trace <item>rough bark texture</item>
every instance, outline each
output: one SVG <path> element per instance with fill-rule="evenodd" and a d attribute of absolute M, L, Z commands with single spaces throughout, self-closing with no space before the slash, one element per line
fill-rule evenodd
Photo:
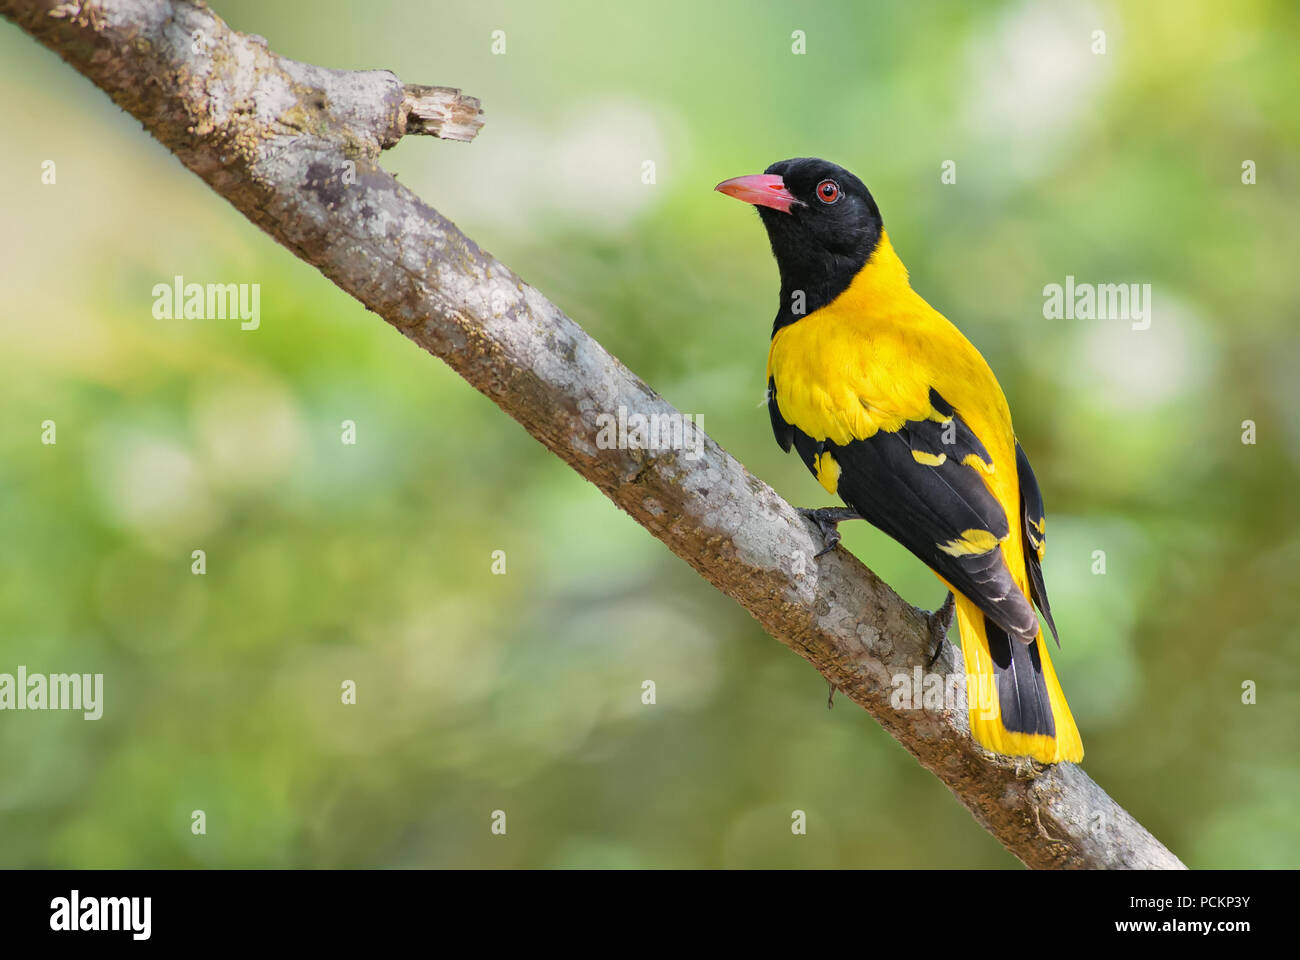
<path fill-rule="evenodd" d="M 987 755 L 969 736 L 964 704 L 952 711 L 896 710 L 890 706 L 891 678 L 925 662 L 929 635 L 924 617 L 843 549 L 813 562 L 819 542 L 794 509 L 710 439 L 698 460 L 682 453 L 597 448 L 597 416 L 621 407 L 646 415 L 677 412 L 552 304 L 376 165 L 380 152 L 414 131 L 467 140 L 478 130 L 478 103 L 450 89 L 403 84 L 388 71 L 342 72 L 294 62 L 273 53 L 262 38 L 235 33 L 202 4 L 181 0 L 0 0 L 0 11 L 98 85 L 184 163 L 262 229 L 418 344 L 447 363 L 722 591 L 747 609 L 771 635 L 806 659 L 941 779 L 982 825 L 1028 866 L 1043 868 L 1181 868 L 1182 863 L 1075 765 L 1048 767 Z M 934 669 L 946 673 L 962 670 L 960 653 L 949 646 Z"/>

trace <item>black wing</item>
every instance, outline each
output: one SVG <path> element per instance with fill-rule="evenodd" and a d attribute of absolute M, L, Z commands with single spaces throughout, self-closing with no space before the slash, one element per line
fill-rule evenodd
<path fill-rule="evenodd" d="M 1059 636 L 1053 620 L 1048 599 L 1041 565 L 1045 552 L 1045 510 L 1039 486 L 1023 448 L 1017 440 L 1016 446 L 1017 466 L 1021 499 L 1021 509 L 1025 540 L 1026 569 L 1032 598 L 1042 612 L 1056 642 L 1060 646 Z"/>
<path fill-rule="evenodd" d="M 1009 534 L 1007 513 L 989 491 L 969 457 L 991 464 L 986 448 L 949 404 L 931 390 L 932 407 L 944 419 L 908 420 L 896 431 L 879 430 L 874 436 L 842 445 L 814 439 L 784 419 L 777 405 L 775 385 L 769 382 L 769 410 L 778 443 L 787 451 L 792 444 L 811 471 L 817 476 L 819 459 L 828 452 L 839 468 L 838 495 L 861 516 L 906 547 L 1012 636 L 1031 643 L 1038 635 L 1038 618 L 1029 600 L 1014 581 L 998 542 Z"/>

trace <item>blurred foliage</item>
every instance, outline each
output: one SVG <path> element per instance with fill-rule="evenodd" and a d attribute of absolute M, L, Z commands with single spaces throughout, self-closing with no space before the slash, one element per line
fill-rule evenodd
<path fill-rule="evenodd" d="M 0 326 L 0 670 L 104 672 L 106 712 L 94 723 L 69 713 L 0 713 L 0 865 L 77 866 L 979 867 L 1015 865 L 942 786 L 852 704 L 826 712 L 824 681 L 478 394 L 247 223 L 59 59 L 0 23 L 3 322 Z M 1290 2 L 898 3 L 417 4 L 217 0 L 217 12 L 287 55 L 340 68 L 390 67 L 408 81 L 453 84 L 483 98 L 488 124 L 473 145 L 404 140 L 384 161 L 408 184 L 541 290 L 794 504 L 822 504 L 821 489 L 773 443 L 760 398 L 777 278 L 757 218 L 711 186 L 791 155 L 821 155 L 847 165 L 870 184 L 916 287 L 969 334 L 999 374 L 1049 503 L 1048 578 L 1064 643 L 1057 665 L 1086 741 L 1086 770 L 1191 866 L 1300 866 L 1297 620 L 1300 297 L 1295 283 L 1300 9 Z M 243 333 L 233 321 L 155 321 L 150 288 L 180 273 L 190 280 L 261 283 L 262 328 Z M 1153 284 L 1153 323 L 1043 319 L 1043 286 L 1078 280 Z M 845 544 L 918 606 L 937 605 L 942 587 L 898 546 L 861 524 L 845 526 Z M 790 835 L 792 809 L 808 811 L 809 835 Z M 488 832 L 494 809 L 508 811 L 508 836 Z M 207 550 L 207 576 L 190 574 L 191 550 Z M 357 681 L 358 705 L 339 704 L 342 680 Z M 207 836 L 190 835 L 193 809 L 207 811 Z M 58 445 L 39 443 L 44 419 L 57 421 Z M 640 704 L 642 680 L 657 681 L 657 705 Z M 507 575 L 490 575 L 492 550 L 506 551 Z M 358 444 L 340 444 L 341 421 L 358 424 Z M 491 31 L 506 31 L 506 55 L 490 54 Z M 57 185 L 40 184 L 43 161 L 57 162 Z M 1241 184 L 1242 161 L 1256 161 L 1258 184 Z M 791 54 L 794 29 L 807 31 L 807 54 Z M 1241 704 L 1245 680 L 1258 683 L 1258 705 Z M 1258 444 L 1240 442 L 1245 419 L 1258 424 Z M 642 160 L 656 161 L 656 184 L 641 183 Z M 940 183 L 942 161 L 956 162 L 957 183 Z"/>

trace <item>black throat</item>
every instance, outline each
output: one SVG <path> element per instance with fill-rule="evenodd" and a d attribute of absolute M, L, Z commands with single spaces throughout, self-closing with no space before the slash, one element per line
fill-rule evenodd
<path fill-rule="evenodd" d="M 784 213 L 761 209 L 760 214 L 768 231 L 773 253 L 777 262 L 781 283 L 779 308 L 772 331 L 773 335 L 782 328 L 830 304 L 846 290 L 869 260 L 879 244 L 880 233 L 878 229 L 862 231 L 834 249 L 818 244 L 810 244 Z"/>
<path fill-rule="evenodd" d="M 815 264 L 792 264 L 788 267 L 778 259 L 781 278 L 780 303 L 772 331 L 773 335 L 782 328 L 828 305 L 842 294 L 869 260 L 875 248 L 874 244 L 869 252 L 857 257 L 832 257 Z"/>

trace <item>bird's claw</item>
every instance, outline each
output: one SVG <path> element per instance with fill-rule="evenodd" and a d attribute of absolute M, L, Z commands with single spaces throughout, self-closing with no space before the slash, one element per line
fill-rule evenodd
<path fill-rule="evenodd" d="M 838 524 L 846 520 L 859 519 L 859 514 L 848 508 L 828 507 L 830 508 L 796 508 L 800 515 L 817 527 L 823 539 L 823 548 L 814 555 L 814 559 L 818 559 L 833 551 L 841 539 L 838 529 Z"/>
<path fill-rule="evenodd" d="M 926 664 L 927 671 L 936 662 L 942 650 L 955 613 L 955 595 L 949 591 L 943 604 L 935 611 L 926 615 L 931 639 L 934 643 L 933 651 Z"/>

